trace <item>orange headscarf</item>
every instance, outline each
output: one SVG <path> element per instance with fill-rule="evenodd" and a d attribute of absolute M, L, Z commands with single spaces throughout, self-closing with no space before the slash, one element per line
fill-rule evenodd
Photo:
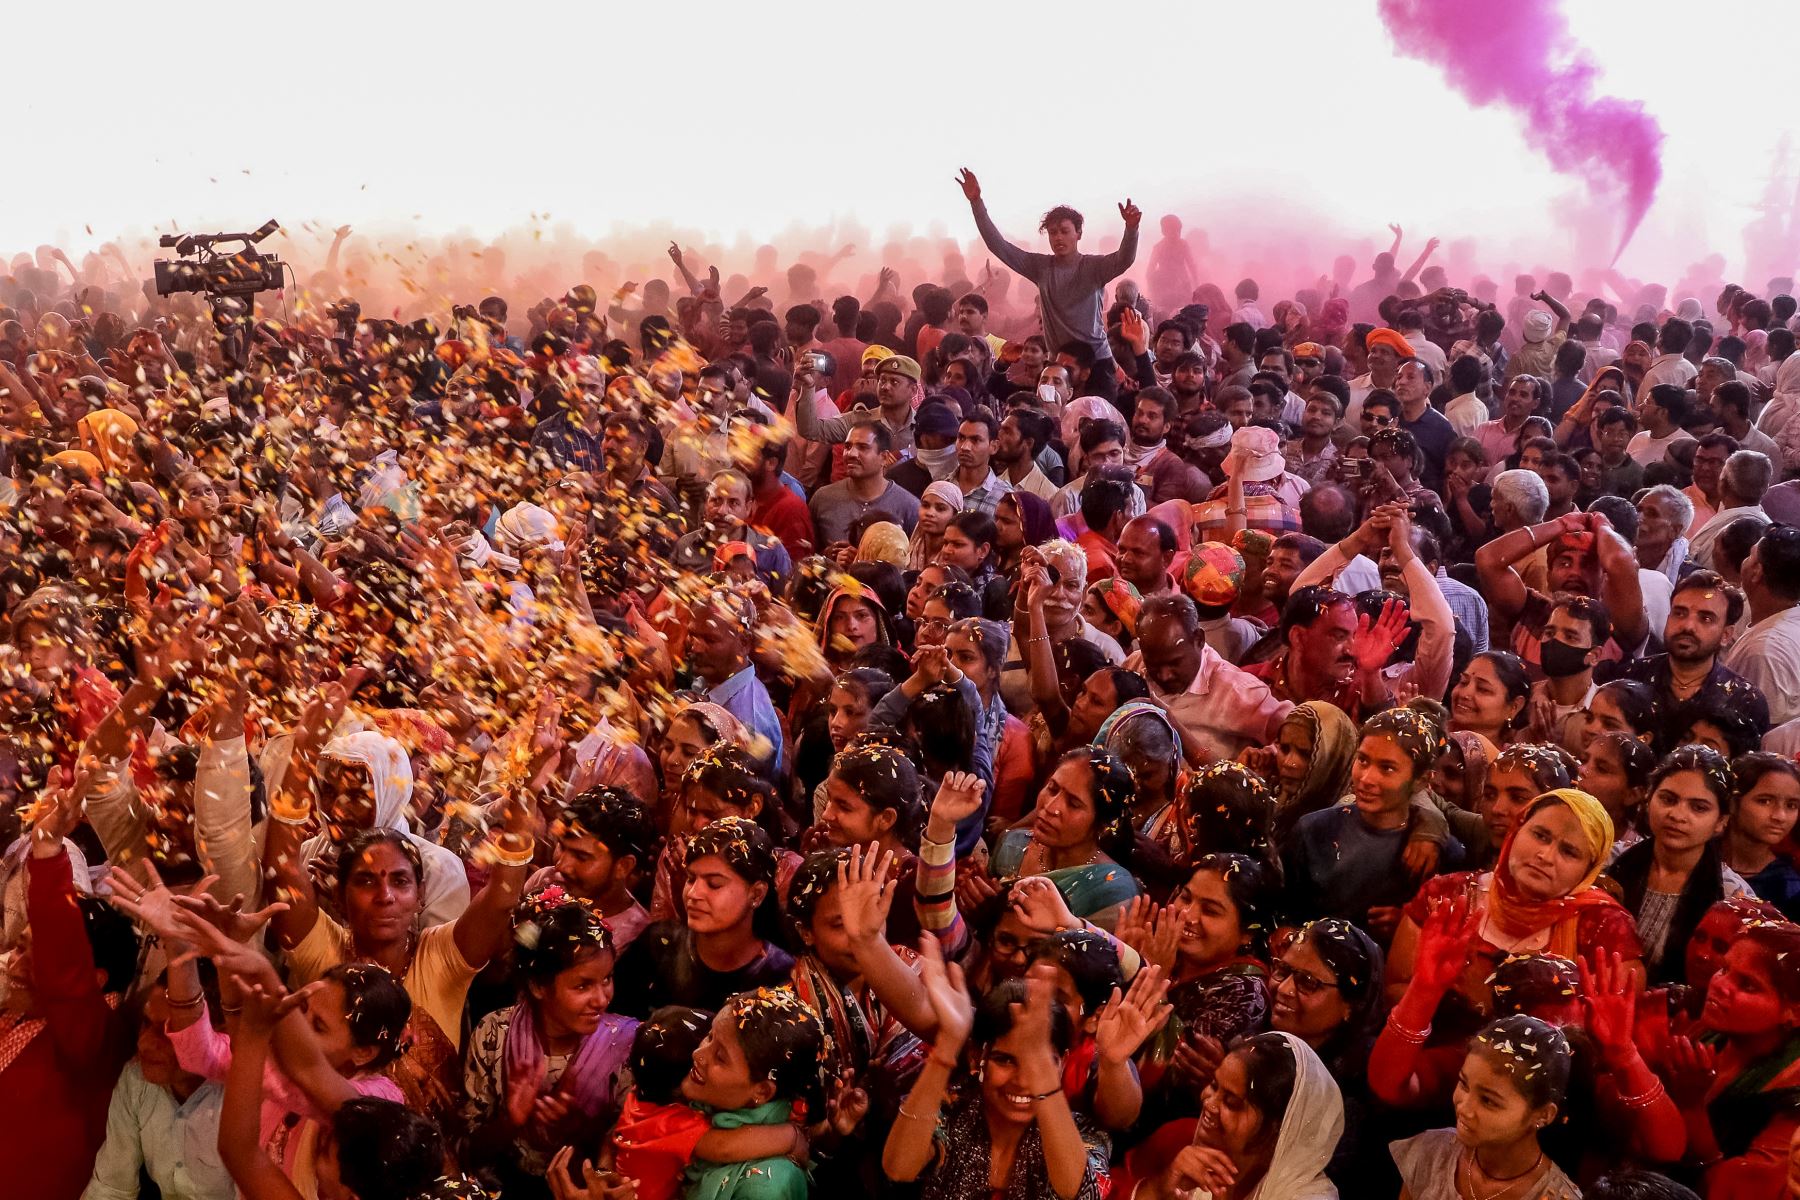
<path fill-rule="evenodd" d="M 80 418 L 76 424 L 76 432 L 82 448 L 92 453 L 99 461 L 105 472 L 120 474 L 126 473 L 126 468 L 135 461 L 131 440 L 138 431 L 138 423 L 125 413 L 112 409 L 99 409 Z"/>

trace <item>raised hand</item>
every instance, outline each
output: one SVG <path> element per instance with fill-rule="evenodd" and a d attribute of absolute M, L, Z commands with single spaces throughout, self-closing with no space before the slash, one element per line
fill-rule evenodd
<path fill-rule="evenodd" d="M 953 771 L 946 773 L 930 806 L 930 816 L 956 825 L 979 811 L 987 786 L 978 774 Z"/>
<path fill-rule="evenodd" d="M 1625 967 L 1623 958 L 1617 951 L 1598 953 L 1591 961 L 1585 956 L 1577 958 L 1582 1002 L 1586 1015 L 1584 1026 L 1599 1046 L 1604 1060 L 1612 1067 L 1627 1063 L 1639 1055 L 1633 1037 L 1639 984 L 1635 975 Z"/>
<path fill-rule="evenodd" d="M 840 861 L 837 869 L 838 891 L 844 935 L 853 945 L 882 938 L 897 884 L 892 871 L 895 856 L 892 851 L 882 852 L 878 844 L 872 842 L 867 848 L 854 846 L 848 859 Z"/>
<path fill-rule="evenodd" d="M 1352 641 L 1352 654 L 1360 671 L 1371 675 L 1387 666 L 1397 648 L 1405 639 L 1409 630 L 1407 609 L 1399 601 L 1391 599 L 1385 602 L 1378 618 L 1372 621 L 1367 615 L 1359 616 L 1357 630 Z"/>
<path fill-rule="evenodd" d="M 107 880 L 111 893 L 109 899 L 113 906 L 159 937 L 170 957 L 176 957 L 188 947 L 187 935 L 180 918 L 177 897 L 164 885 L 153 863 L 146 857 L 142 865 L 150 884 L 145 885 L 128 872 L 116 866 L 108 867 Z M 216 876 L 209 876 L 198 885 L 202 891 Z"/>
<path fill-rule="evenodd" d="M 677 242 L 671 241 L 668 247 L 667 253 L 674 264 L 679 267 L 683 261 L 683 253 Z"/>
<path fill-rule="evenodd" d="M 1182 914 L 1171 906 L 1159 906 L 1147 896 L 1139 895 L 1130 902 L 1116 929 L 1116 937 L 1133 949 L 1149 964 L 1159 967 L 1166 975 L 1174 970 L 1178 955 Z"/>
<path fill-rule="evenodd" d="M 300 1008 L 311 993 L 319 988 L 320 982 L 295 991 L 289 991 L 275 979 L 272 970 L 268 978 L 243 982 L 241 989 L 241 1007 L 237 1018 L 240 1031 L 255 1033 L 268 1033 L 288 1014 Z"/>
<path fill-rule="evenodd" d="M 1149 966 L 1139 970 L 1124 995 L 1115 987 L 1110 999 L 1101 1010 L 1095 1032 L 1097 1051 L 1100 1060 L 1121 1064 L 1136 1054 L 1146 1040 L 1165 1024 L 1172 1012 L 1172 1005 L 1166 1003 L 1169 982 L 1161 967 Z"/>
<path fill-rule="evenodd" d="M 1141 221 L 1142 214 L 1140 209 L 1128 198 L 1118 205 L 1120 214 L 1128 231 L 1137 229 Z"/>
<path fill-rule="evenodd" d="M 1148 343 L 1148 331 L 1142 316 L 1133 308 L 1127 306 L 1121 316 L 1121 336 L 1135 353 L 1141 354 L 1146 351 Z"/>
<path fill-rule="evenodd" d="M 1420 933 L 1412 984 L 1441 995 L 1452 987 L 1468 964 L 1472 946 L 1484 914 L 1475 903 L 1471 891 L 1465 890 L 1449 897 L 1433 897 L 1429 903 L 1427 919 Z"/>
<path fill-rule="evenodd" d="M 966 168 L 960 170 L 956 180 L 968 201 L 972 204 L 981 201 L 981 190 L 979 182 L 973 172 Z"/>
<path fill-rule="evenodd" d="M 974 1011 L 960 964 L 945 961 L 941 945 L 934 935 L 927 933 L 921 937 L 919 966 L 921 982 L 938 1025 L 934 1054 L 940 1048 L 947 1054 L 957 1054 L 966 1041 L 972 1028 Z"/>
<path fill-rule="evenodd" d="M 290 906 L 283 902 L 275 902 L 253 911 L 245 911 L 245 896 L 236 894 L 229 905 L 222 904 L 205 890 L 208 882 L 204 879 L 193 895 L 172 896 L 173 905 L 216 929 L 233 942 L 249 943 L 274 916 L 286 911 Z"/>
<path fill-rule="evenodd" d="M 1390 223 L 1386 226 L 1394 235 L 1396 239 L 1403 238 L 1403 230 L 1402 226 L 1396 223 Z"/>
<path fill-rule="evenodd" d="M 1040 934 L 1047 935 L 1080 926 L 1080 921 L 1073 916 L 1055 883 L 1045 876 L 1026 876 L 1016 881 L 1011 891 L 1010 904 L 1013 911 L 1027 927 Z"/>
<path fill-rule="evenodd" d="M 1225 1055 L 1224 1046 L 1219 1040 L 1208 1035 L 1195 1035 L 1184 1039 L 1176 1044 L 1170 1062 L 1170 1071 L 1183 1086 L 1197 1090 L 1210 1083 Z"/>
<path fill-rule="evenodd" d="M 867 1091 L 859 1086 L 853 1072 L 845 1071 L 837 1077 L 828 1100 L 827 1113 L 833 1131 L 841 1137 L 848 1137 L 853 1133 L 869 1110 L 870 1098 Z"/>
<path fill-rule="evenodd" d="M 966 912 L 973 912 L 983 908 L 999 894 L 999 885 L 978 868 L 958 872 L 954 893 L 958 905 Z"/>

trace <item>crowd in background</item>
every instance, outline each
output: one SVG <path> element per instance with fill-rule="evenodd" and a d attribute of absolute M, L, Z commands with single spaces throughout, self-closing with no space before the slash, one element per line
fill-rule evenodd
<path fill-rule="evenodd" d="M 673 282 L 622 283 L 609 259 L 523 311 L 459 275 L 442 310 L 380 318 L 338 230 L 322 266 L 261 311 L 236 354 L 203 296 L 158 297 L 122 254 L 18 256 L 0 282 L 0 1188 L 34 1200 L 796 1199 L 838 1187 L 935 1200 L 1800 1198 L 1800 373 L 1791 278 L 1693 295 L 1611 273 L 1451 279 L 1430 244 L 1402 271 L 1402 231 L 1364 274 L 1350 259 L 1287 298 L 1214 282 L 1175 216 L 1147 248 L 1130 199 L 1104 254 L 1083 253 L 1084 214 L 1052 207 L 1034 239 L 995 226 L 973 173 L 959 175 L 983 252 L 825 300 L 849 250 L 733 276 L 672 243 Z"/>

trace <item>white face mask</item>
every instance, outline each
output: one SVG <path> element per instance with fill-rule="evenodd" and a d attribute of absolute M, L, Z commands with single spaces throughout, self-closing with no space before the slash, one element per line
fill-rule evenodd
<path fill-rule="evenodd" d="M 935 450 L 915 448 L 914 456 L 931 474 L 934 481 L 948 479 L 957 469 L 956 449 L 955 444 Z"/>
<path fill-rule="evenodd" d="M 1040 400 L 1047 405 L 1057 405 L 1063 403 L 1063 398 L 1057 386 L 1053 384 L 1041 384 L 1036 388 L 1036 393 Z"/>

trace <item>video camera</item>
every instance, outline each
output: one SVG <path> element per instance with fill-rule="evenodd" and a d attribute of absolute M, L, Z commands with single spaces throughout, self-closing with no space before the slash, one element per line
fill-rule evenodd
<path fill-rule="evenodd" d="M 283 286 L 283 263 L 276 256 L 261 254 L 253 248 L 280 227 L 273 219 L 251 233 L 229 233 L 164 235 L 158 240 L 161 247 L 175 249 L 180 258 L 173 260 L 156 259 L 154 265 L 156 293 L 164 297 L 179 292 L 201 292 L 213 297 L 249 297 L 260 291 L 280 290 Z M 221 243 L 242 242 L 241 249 L 223 254 L 217 247 Z"/>

